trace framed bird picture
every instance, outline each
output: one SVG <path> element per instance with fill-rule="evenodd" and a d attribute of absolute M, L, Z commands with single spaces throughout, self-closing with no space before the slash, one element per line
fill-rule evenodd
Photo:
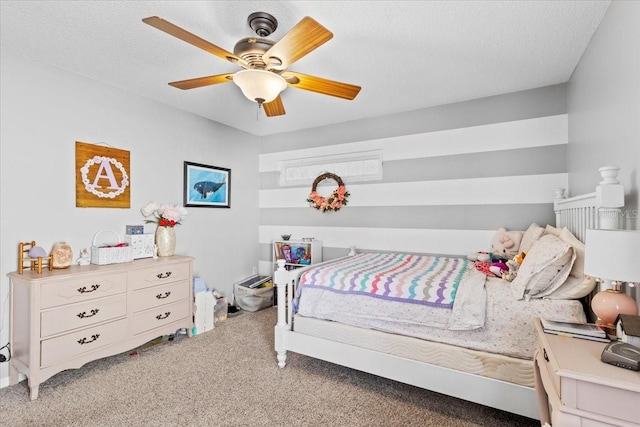
<path fill-rule="evenodd" d="M 184 207 L 191 207 L 230 208 L 230 195 L 231 173 L 231 169 L 184 161 Z"/>

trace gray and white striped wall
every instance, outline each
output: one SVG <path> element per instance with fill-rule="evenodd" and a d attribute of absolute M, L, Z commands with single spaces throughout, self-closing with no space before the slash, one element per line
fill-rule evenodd
<path fill-rule="evenodd" d="M 491 237 L 497 228 L 524 229 L 533 221 L 543 225 L 554 222 L 553 201 L 555 188 L 567 188 L 567 156 L 568 128 L 565 84 L 424 109 L 407 113 L 310 130 L 263 137 L 259 162 L 260 180 L 259 208 L 260 274 L 270 274 L 273 268 L 271 242 L 282 234 L 293 234 L 293 238 L 312 237 L 323 241 L 324 260 L 346 255 L 350 246 L 369 251 L 393 251 L 461 255 L 488 248 Z M 308 206 L 306 201 L 313 179 L 295 186 L 280 186 L 280 171 L 283 163 L 371 151 L 380 151 L 382 159 L 382 179 L 350 182 L 348 176 L 342 177 L 350 194 L 349 204 L 338 212 L 322 213 Z M 336 186 L 332 182 L 320 192 L 327 194 Z"/>

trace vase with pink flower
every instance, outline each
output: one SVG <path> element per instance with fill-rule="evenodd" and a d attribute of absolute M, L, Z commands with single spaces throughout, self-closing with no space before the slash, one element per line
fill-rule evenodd
<path fill-rule="evenodd" d="M 187 210 L 180 205 L 158 204 L 154 202 L 150 202 L 141 207 L 141 213 L 145 218 L 145 223 L 155 223 L 158 225 L 155 233 L 155 241 L 158 256 L 171 256 L 175 254 L 176 238 L 174 226 L 181 224 L 187 214 Z"/>

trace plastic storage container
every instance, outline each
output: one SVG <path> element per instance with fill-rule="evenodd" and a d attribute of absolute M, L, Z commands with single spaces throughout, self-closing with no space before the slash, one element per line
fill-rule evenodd
<path fill-rule="evenodd" d="M 241 309 L 247 311 L 254 312 L 267 307 L 273 306 L 274 298 L 274 288 L 270 276 L 254 276 L 234 285 L 235 305 Z"/>
<path fill-rule="evenodd" d="M 219 321 L 223 321 L 227 319 L 228 311 L 228 305 L 226 297 L 217 298 L 216 303 L 214 307 L 214 314 L 213 312 L 214 319 L 214 323 L 218 323 Z"/>

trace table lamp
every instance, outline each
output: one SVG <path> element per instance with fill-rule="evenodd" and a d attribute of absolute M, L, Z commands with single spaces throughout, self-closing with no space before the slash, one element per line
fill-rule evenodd
<path fill-rule="evenodd" d="M 591 305 L 592 310 L 598 317 L 598 322 L 609 329 L 613 327 L 618 314 L 638 315 L 638 303 L 622 291 L 622 284 L 626 282 L 631 287 L 637 286 L 640 281 L 640 231 L 626 230 L 594 230 L 590 229 L 586 231 L 585 246 L 585 256 L 584 273 L 595 278 L 599 282 L 612 280 L 612 289 L 602 289 L 592 298 Z"/>

